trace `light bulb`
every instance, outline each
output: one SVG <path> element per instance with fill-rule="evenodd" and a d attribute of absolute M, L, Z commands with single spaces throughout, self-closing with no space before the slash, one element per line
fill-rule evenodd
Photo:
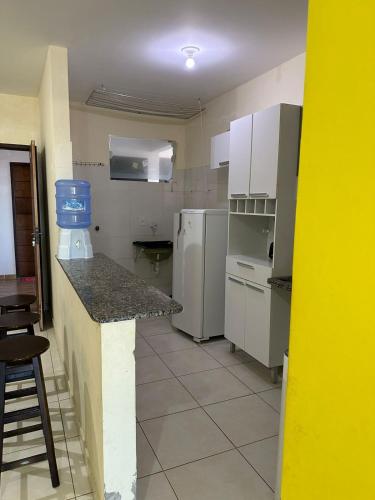
<path fill-rule="evenodd" d="M 200 51 L 199 47 L 193 46 L 186 46 L 181 49 L 182 54 L 183 53 L 186 58 L 185 63 L 185 67 L 190 70 L 194 68 L 196 64 L 194 57 Z"/>
<path fill-rule="evenodd" d="M 192 58 L 194 57 L 188 57 L 185 62 L 185 65 L 187 69 L 192 69 L 195 67 L 195 63 L 196 64 L 194 59 Z"/>

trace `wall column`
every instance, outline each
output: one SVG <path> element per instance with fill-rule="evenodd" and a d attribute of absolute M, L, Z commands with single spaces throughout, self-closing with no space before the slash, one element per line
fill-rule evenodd
<path fill-rule="evenodd" d="M 365 500 L 374 498 L 375 426 L 374 356 L 375 350 L 375 267 L 374 263 L 375 231 L 375 4 L 373 0 L 354 1 L 310 0 L 309 7 L 306 78 L 293 279 L 292 318 L 290 346 L 282 491 L 282 500 Z"/>

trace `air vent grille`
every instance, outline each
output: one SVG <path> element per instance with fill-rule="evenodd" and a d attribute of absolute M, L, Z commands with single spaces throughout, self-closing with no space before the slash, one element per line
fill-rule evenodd
<path fill-rule="evenodd" d="M 199 99 L 194 103 L 179 103 L 175 101 L 164 99 L 160 97 L 137 97 L 124 92 L 103 88 L 99 88 L 92 91 L 86 102 L 87 105 L 116 110 L 140 114 L 168 117 L 174 118 L 187 119 L 191 118 L 203 111 Z"/>

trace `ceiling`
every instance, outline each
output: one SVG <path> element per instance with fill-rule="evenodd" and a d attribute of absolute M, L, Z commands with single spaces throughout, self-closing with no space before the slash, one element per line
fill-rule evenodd
<path fill-rule="evenodd" d="M 48 44 L 68 47 L 69 54 L 70 99 L 84 103 L 93 88 L 101 86 L 121 90 L 140 96 L 166 96 L 184 100 L 201 98 L 203 103 L 303 52 L 305 47 L 307 0 L 62 0 L 0 0 L 0 92 L 27 95 L 37 95 Z M 198 45 L 201 50 L 196 59 L 196 68 L 191 71 L 186 70 L 180 49 L 187 45 Z"/>

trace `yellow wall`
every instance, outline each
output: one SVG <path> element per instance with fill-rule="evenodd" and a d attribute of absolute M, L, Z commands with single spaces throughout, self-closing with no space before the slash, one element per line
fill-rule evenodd
<path fill-rule="evenodd" d="M 99 500 L 104 487 L 103 456 L 103 431 L 102 380 L 101 325 L 93 321 L 90 317 L 61 267 L 59 265 L 57 272 L 59 276 L 59 310 L 61 314 L 60 334 L 62 335 L 63 347 L 60 351 L 62 355 L 69 382 L 70 393 L 73 397 L 76 417 L 79 423 L 80 435 L 88 464 L 91 484 Z"/>
<path fill-rule="evenodd" d="M 41 150 L 45 152 L 49 226 L 51 261 L 52 294 L 54 323 L 59 347 L 61 353 L 63 348 L 61 302 L 59 280 L 59 275 L 61 271 L 55 258 L 58 239 L 58 229 L 56 224 L 55 201 L 55 180 L 63 178 L 72 178 L 72 151 L 70 139 L 69 102 L 68 77 L 68 69 L 67 48 L 50 46 L 48 50 L 39 94 L 39 100 L 41 123 Z"/>
<path fill-rule="evenodd" d="M 374 259 L 375 237 L 375 83 L 374 51 L 375 47 L 375 4 L 373 0 L 354 1 L 310 0 L 309 12 L 307 63 L 295 248 L 293 295 L 282 492 L 282 500 L 374 500 L 375 426 L 374 354 L 375 350 L 375 274 Z"/>
<path fill-rule="evenodd" d="M 36 144 L 39 145 L 40 141 L 39 106 L 38 98 L 5 94 L 0 94 L 0 143 L 4 143 L 29 145 L 31 140 L 35 140 Z"/>

